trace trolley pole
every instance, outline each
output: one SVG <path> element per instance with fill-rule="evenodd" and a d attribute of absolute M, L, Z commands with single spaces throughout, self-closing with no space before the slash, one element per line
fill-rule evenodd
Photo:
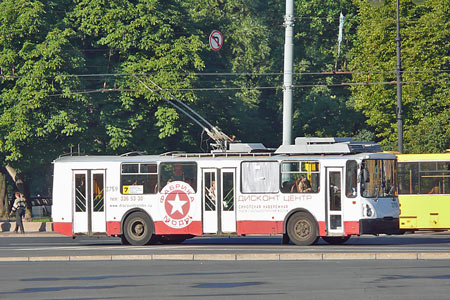
<path fill-rule="evenodd" d="M 400 33 L 399 0 L 397 0 L 396 3 L 397 32 L 396 36 L 397 54 L 397 65 L 396 69 L 397 81 L 397 109 L 396 109 L 398 133 L 398 152 L 403 154 L 403 120 L 402 97 L 402 75 L 401 70 L 402 72 L 401 65 L 401 44 Z"/>
<path fill-rule="evenodd" d="M 292 145 L 292 110 L 293 80 L 293 39 L 294 29 L 293 31 L 294 23 L 294 4 L 293 0 L 286 0 L 286 13 L 284 21 L 285 31 L 285 40 L 284 63 L 284 70 L 283 93 L 283 138 L 282 145 Z"/>

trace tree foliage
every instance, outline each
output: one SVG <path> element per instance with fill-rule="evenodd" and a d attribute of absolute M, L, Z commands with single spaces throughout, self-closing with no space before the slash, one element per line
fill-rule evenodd
<path fill-rule="evenodd" d="M 71 149 L 88 154 L 118 154 L 134 150 L 143 150 L 152 154 L 176 150 L 198 151 L 207 149 L 211 142 L 197 125 L 144 86 L 137 78 L 156 91 L 152 81 L 191 107 L 226 133 L 246 142 L 261 142 L 270 147 L 277 147 L 281 141 L 285 3 L 273 0 L 76 0 L 3 0 L 0 5 L 0 158 L 2 165 L 9 164 L 33 180 L 34 186 L 45 185 L 51 173 L 50 161 Z M 356 82 L 389 82 L 395 80 L 395 17 L 394 1 L 387 1 L 378 6 L 371 5 L 366 1 L 296 1 L 295 2 L 294 79 L 293 136 L 357 136 L 363 139 L 375 138 L 391 149 L 396 143 L 395 84 L 357 85 L 351 90 L 344 84 L 352 79 Z M 402 2 L 402 53 L 404 72 L 405 139 L 408 151 L 441 151 L 449 146 L 448 108 L 449 92 L 447 87 L 449 63 L 449 1 L 430 0 L 418 6 L 407 0 Z M 215 29 L 223 33 L 224 43 L 220 51 L 210 50 L 207 37 Z M 344 36 L 339 57 L 337 53 L 340 12 L 345 15 Z M 348 65 L 355 73 L 352 78 L 348 74 Z M 167 92 L 161 92 L 167 98 L 171 98 Z M 41 193 L 48 191 L 32 188 Z"/>
<path fill-rule="evenodd" d="M 296 60 L 295 69 L 300 75 L 296 77 L 296 82 L 299 87 L 295 90 L 296 95 L 295 100 L 296 109 L 294 113 L 295 136 L 353 136 L 358 134 L 360 130 L 365 129 L 363 115 L 357 112 L 347 103 L 351 92 L 341 84 L 349 80 L 348 75 L 338 73 L 347 70 L 347 64 L 354 39 L 354 33 L 357 23 L 357 13 L 356 8 L 351 1 L 333 1 L 296 1 L 296 23 L 295 56 Z M 340 17 L 341 12 L 345 17 L 343 32 L 343 39 L 340 56 L 337 54 Z"/>
<path fill-rule="evenodd" d="M 401 1 L 401 49 L 403 86 L 402 100 L 404 108 L 404 135 L 405 151 L 417 153 L 426 152 L 441 152 L 450 146 L 450 134 L 449 119 L 450 99 L 448 86 L 450 61 L 450 1 L 430 0 L 418 5 L 410 1 Z M 382 144 L 391 149 L 395 149 L 397 144 L 396 95 L 396 75 L 394 71 L 396 67 L 396 5 L 395 1 L 387 1 L 379 7 L 371 5 L 365 1 L 357 1 L 360 8 L 360 17 L 358 29 L 358 42 L 353 50 L 352 70 L 357 71 L 353 79 L 358 82 L 369 82 L 373 84 L 355 86 L 353 93 L 353 100 L 356 108 L 367 116 L 367 122 L 376 129 L 376 133 Z M 395 83 L 393 84 L 375 84 L 377 83 Z"/>

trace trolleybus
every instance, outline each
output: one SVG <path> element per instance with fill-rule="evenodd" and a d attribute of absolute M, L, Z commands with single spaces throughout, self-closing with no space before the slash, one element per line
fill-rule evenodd
<path fill-rule="evenodd" d="M 173 153 L 157 155 L 91 156 L 72 156 L 60 157 L 54 161 L 53 205 L 52 212 L 54 231 L 70 236 L 85 235 L 104 235 L 121 237 L 124 244 L 141 245 L 159 242 L 181 242 L 188 238 L 209 235 L 229 236 L 262 235 L 281 235 L 284 242 L 291 241 L 298 245 L 311 245 L 320 237 L 329 243 L 344 243 L 351 235 L 398 233 L 399 204 L 396 194 L 396 155 L 389 153 L 378 153 L 382 150 L 377 144 L 357 143 L 348 139 L 324 138 L 297 138 L 294 145 L 282 146 L 275 150 L 266 149 L 262 144 L 231 143 L 227 151 L 213 151 L 209 153 Z"/>
<path fill-rule="evenodd" d="M 399 184 L 398 189 L 401 208 L 400 221 L 400 228 L 403 230 L 446 230 L 450 229 L 450 153 L 444 153 L 440 154 L 398 154 L 398 176 Z"/>

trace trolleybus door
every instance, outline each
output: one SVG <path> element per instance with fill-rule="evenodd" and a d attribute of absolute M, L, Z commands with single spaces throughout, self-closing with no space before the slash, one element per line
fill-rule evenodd
<path fill-rule="evenodd" d="M 221 193 L 219 193 L 221 201 L 222 202 L 220 216 L 221 214 L 221 232 L 228 233 L 232 233 L 236 232 L 236 222 L 235 199 L 235 188 L 236 184 L 235 173 L 235 169 L 225 168 L 221 170 L 221 179 L 220 181 Z"/>
<path fill-rule="evenodd" d="M 88 209 L 87 198 L 88 194 L 87 175 L 88 171 L 87 170 L 83 171 L 73 171 L 73 182 L 72 186 L 73 204 L 73 233 L 84 233 L 88 232 Z"/>
<path fill-rule="evenodd" d="M 217 201 L 218 197 L 217 182 L 217 169 L 202 169 L 202 215 L 203 233 L 218 233 L 218 208 Z"/>
<path fill-rule="evenodd" d="M 202 212 L 203 216 L 202 220 L 203 226 L 203 233 L 220 233 L 224 232 L 228 233 L 232 233 L 236 232 L 235 194 L 235 187 L 236 183 L 235 174 L 235 168 L 213 169 L 202 169 Z"/>
<path fill-rule="evenodd" d="M 105 233 L 106 231 L 105 201 L 105 170 L 93 170 L 91 173 L 91 185 L 90 200 L 91 224 L 90 233 Z"/>
<path fill-rule="evenodd" d="M 343 198 L 342 193 L 343 182 L 342 173 L 342 168 L 326 168 L 327 180 L 327 187 L 326 191 L 327 205 L 327 230 L 330 235 L 336 234 L 337 235 L 342 235 L 344 232 L 343 220 L 342 201 Z"/>
<path fill-rule="evenodd" d="M 84 233 L 88 234 L 97 233 L 102 233 L 106 232 L 106 224 L 104 198 L 105 170 L 81 170 L 79 171 L 73 171 L 73 212 L 74 210 L 73 229 L 74 233 Z"/>

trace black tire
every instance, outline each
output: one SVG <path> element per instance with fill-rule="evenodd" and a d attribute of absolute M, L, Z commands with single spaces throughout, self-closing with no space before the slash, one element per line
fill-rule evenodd
<path fill-rule="evenodd" d="M 289 244 L 290 240 L 288 235 L 287 234 L 283 234 L 281 244 L 285 245 Z"/>
<path fill-rule="evenodd" d="M 126 218 L 124 223 L 122 239 L 125 239 L 125 241 L 132 245 L 140 246 L 145 245 L 149 243 L 153 235 L 154 229 L 153 223 L 147 215 L 142 212 L 134 212 Z"/>
<path fill-rule="evenodd" d="M 305 246 L 313 244 L 317 241 L 318 237 L 318 227 L 316 222 L 314 218 L 310 214 L 303 212 L 298 212 L 291 216 L 288 221 L 287 228 L 287 233 L 291 241 L 295 244 L 301 246 Z"/>
<path fill-rule="evenodd" d="M 349 240 L 351 236 L 350 235 L 348 236 L 340 236 L 336 237 L 330 236 L 322 237 L 323 240 L 329 244 L 335 245 L 339 245 L 344 243 Z"/>
<path fill-rule="evenodd" d="M 126 238 L 125 237 L 123 233 L 120 237 L 121 237 L 121 241 L 122 245 L 130 245 L 130 244 Z"/>

